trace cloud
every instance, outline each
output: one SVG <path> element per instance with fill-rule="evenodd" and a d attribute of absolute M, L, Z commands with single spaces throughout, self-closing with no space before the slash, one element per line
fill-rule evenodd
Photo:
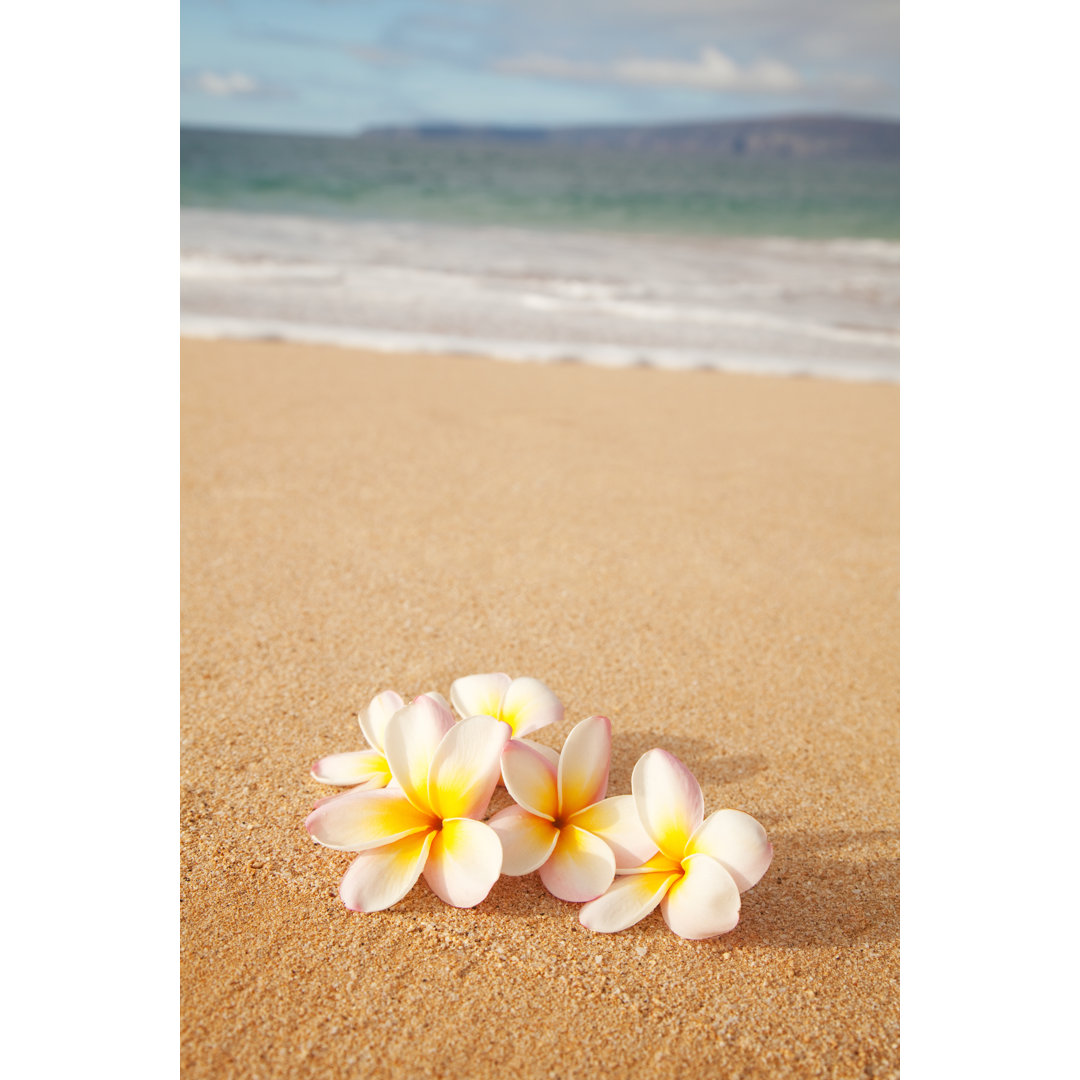
<path fill-rule="evenodd" d="M 250 76 L 241 72 L 221 73 L 204 69 L 193 74 L 187 82 L 191 88 L 208 96 L 224 98 L 256 94 L 260 92 L 260 85 Z"/>
<path fill-rule="evenodd" d="M 798 90 L 804 85 L 798 72 L 783 62 L 773 59 L 764 59 L 742 67 L 715 47 L 703 48 L 697 60 L 689 61 L 630 57 L 603 64 L 572 61 L 541 54 L 531 54 L 505 59 L 495 64 L 498 70 L 509 73 L 579 81 L 675 86 L 712 90 L 772 93 Z"/>
<path fill-rule="evenodd" d="M 323 35 L 292 29 L 281 29 L 277 27 L 245 25 L 235 31 L 236 37 L 246 41 L 265 42 L 297 49 L 322 51 L 347 55 L 369 66 L 384 67 L 399 66 L 410 59 L 399 52 L 375 46 L 369 42 L 354 41 L 328 34 Z"/>
<path fill-rule="evenodd" d="M 633 59 L 618 61 L 611 67 L 615 76 L 620 81 L 662 85 L 674 85 L 714 89 L 729 89 L 749 91 L 780 91 L 798 88 L 802 84 L 798 73 L 782 62 L 775 60 L 762 60 L 748 67 L 741 67 L 714 47 L 705 47 L 697 62 Z"/>

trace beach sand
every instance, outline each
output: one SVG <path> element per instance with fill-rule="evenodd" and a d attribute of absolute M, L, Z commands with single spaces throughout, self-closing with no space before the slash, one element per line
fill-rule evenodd
<path fill-rule="evenodd" d="M 898 1075 L 899 389 L 894 386 L 730 375 L 517 364 L 468 358 L 370 354 L 324 346 L 182 342 L 182 1062 L 184 1078 L 488 1077 L 873 1077 Z M 421 882 L 398 906 L 377 915 L 349 914 L 336 891 L 352 856 L 316 846 L 301 824 L 315 800 L 332 792 L 308 777 L 313 758 L 363 746 L 355 716 L 379 690 L 447 692 L 453 677 L 492 669 L 544 679 L 566 703 L 566 722 L 536 736 L 558 748 L 572 724 L 599 711 L 614 723 L 610 794 L 628 792 L 633 762 L 654 745 L 678 754 L 702 782 L 707 811 L 733 805 L 762 821 L 776 849 L 771 870 L 743 899 L 741 922 L 730 934 L 701 943 L 672 936 L 658 912 L 620 935 L 592 934 L 577 923 L 578 908 L 550 897 L 535 876 L 502 879 L 475 910 L 447 908 Z"/>

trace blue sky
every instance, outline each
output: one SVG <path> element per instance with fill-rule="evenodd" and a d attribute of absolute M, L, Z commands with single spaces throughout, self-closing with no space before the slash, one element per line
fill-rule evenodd
<path fill-rule="evenodd" d="M 273 130 L 351 133 L 370 126 L 427 122 L 526 124 L 652 122 L 798 112 L 829 112 L 896 117 L 899 112 L 899 13 L 897 0 L 378 0 L 181 0 L 181 122 Z"/>

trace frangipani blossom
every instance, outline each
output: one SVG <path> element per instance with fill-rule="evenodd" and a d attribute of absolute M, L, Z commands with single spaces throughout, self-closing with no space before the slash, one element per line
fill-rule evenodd
<path fill-rule="evenodd" d="M 385 727 L 384 739 L 386 758 L 397 788 L 355 789 L 320 802 L 304 822 L 314 840 L 326 846 L 359 853 L 343 877 L 339 891 L 346 908 L 369 913 L 388 908 L 408 894 L 422 872 L 429 886 L 446 903 L 459 907 L 473 907 L 485 898 L 501 872 L 502 850 L 497 833 L 482 821 L 499 776 L 501 754 L 510 736 L 509 725 L 488 716 L 477 716 L 455 723 L 451 712 L 432 696 L 421 695 L 410 705 L 395 712 Z"/>
<path fill-rule="evenodd" d="M 562 721 L 564 713 L 563 705 L 551 690 L 538 679 L 527 677 L 512 679 L 503 672 L 468 676 L 455 680 L 450 687 L 450 701 L 461 717 L 488 715 L 505 722 L 510 726 L 513 738 L 519 739 L 549 724 Z"/>
<path fill-rule="evenodd" d="M 758 882 L 770 864 L 773 852 L 762 826 L 751 816 L 733 809 L 720 810 L 703 820 L 703 794 L 696 779 L 679 759 L 660 748 L 645 753 L 633 770 L 631 786 L 641 823 L 658 848 L 658 853 L 638 867 L 618 870 L 620 876 L 603 895 L 582 907 L 579 921 L 590 930 L 613 933 L 634 925 L 658 906 L 671 931 L 686 939 L 705 939 L 733 930 L 739 919 L 740 895 Z"/>
<path fill-rule="evenodd" d="M 503 846 L 503 872 L 516 877 L 538 869 L 545 887 L 559 899 L 578 903 L 596 898 L 612 884 L 618 866 L 637 866 L 658 850 L 642 827 L 632 795 L 605 799 L 610 764 L 611 724 L 605 716 L 593 716 L 577 724 L 567 736 L 562 753 L 555 760 L 524 740 L 511 740 L 502 753 L 503 782 L 518 805 L 504 809 L 490 819 L 490 825 L 498 834 Z"/>
<path fill-rule="evenodd" d="M 366 710 L 359 714 L 359 725 L 370 749 L 333 754 L 318 760 L 311 767 L 311 776 L 320 783 L 337 786 L 358 786 L 364 789 L 383 788 L 392 780 L 384 749 L 384 733 L 390 718 L 406 704 L 395 691 L 383 691 L 374 697 Z M 441 694 L 432 691 L 424 695 L 433 698 L 448 712 L 449 706 Z"/>

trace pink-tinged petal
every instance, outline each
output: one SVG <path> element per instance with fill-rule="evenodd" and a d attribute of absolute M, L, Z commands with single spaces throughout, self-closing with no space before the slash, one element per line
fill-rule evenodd
<path fill-rule="evenodd" d="M 661 903 L 661 912 L 670 929 L 682 938 L 693 940 L 706 939 L 728 932 L 738 924 L 741 901 L 738 886 L 726 869 L 708 855 L 698 854 L 686 858 L 683 863 L 684 873 L 671 887 Z"/>
<path fill-rule="evenodd" d="M 561 722 L 564 715 L 563 705 L 551 690 L 538 679 L 527 677 L 522 677 L 514 680 L 506 690 L 502 702 L 500 718 L 510 724 L 515 737 L 519 738 L 550 724 Z"/>
<path fill-rule="evenodd" d="M 485 813 L 500 775 L 500 761 L 503 750 L 511 734 L 507 725 L 486 715 L 479 715 L 458 722 L 446 733 L 432 760 L 429 779 L 428 792 L 432 809 L 441 818 L 479 818 Z"/>
<path fill-rule="evenodd" d="M 592 900 L 599 896 L 611 885 L 615 875 L 615 861 L 610 848 L 596 836 L 569 824 L 561 830 L 559 839 L 550 857 L 540 868 L 540 877 L 547 890 L 558 898 L 570 902 L 582 902 Z"/>
<path fill-rule="evenodd" d="M 658 873 L 682 873 L 681 862 L 670 859 L 660 851 L 641 864 L 636 866 L 617 868 L 618 875 L 634 875 Z"/>
<path fill-rule="evenodd" d="M 503 851 L 499 836 L 486 824 L 469 818 L 451 818 L 444 821 L 442 829 L 435 836 L 424 871 L 424 877 L 430 887 L 445 903 L 462 908 L 473 907 L 485 898 L 500 875 L 503 859 Z"/>
<path fill-rule="evenodd" d="M 429 706 L 433 706 L 441 716 L 445 724 L 451 725 L 455 722 L 455 718 L 445 698 L 437 692 L 426 692 L 413 699 L 412 705 L 423 698 Z"/>
<path fill-rule="evenodd" d="M 605 799 L 583 809 L 569 819 L 569 823 L 592 833 L 607 843 L 615 857 L 617 870 L 639 866 L 657 853 L 657 846 L 643 829 L 633 795 L 621 795 Z"/>
<path fill-rule="evenodd" d="M 610 761 L 611 731 L 610 720 L 603 716 L 592 716 L 576 725 L 567 736 L 559 759 L 558 782 L 559 810 L 564 819 L 584 808 L 603 799 L 607 788 Z"/>
<path fill-rule="evenodd" d="M 428 697 L 434 700 L 447 712 L 452 714 L 451 706 L 445 697 L 437 691 L 427 691 L 422 696 Z"/>
<path fill-rule="evenodd" d="M 547 757 L 533 747 L 518 740 L 510 740 L 502 752 L 501 766 L 503 779 L 508 792 L 518 804 L 536 816 L 553 821 L 558 813 L 557 781 L 556 772 Z"/>
<path fill-rule="evenodd" d="M 390 779 L 390 771 L 383 754 L 377 750 L 368 750 L 333 754 L 318 760 L 311 766 L 311 776 L 320 783 L 341 786 L 362 786 L 366 788 L 384 788 Z"/>
<path fill-rule="evenodd" d="M 542 755 L 549 763 L 552 767 L 553 771 L 557 774 L 559 755 L 558 751 L 542 743 L 526 738 L 514 738 L 512 741 L 523 744 L 529 747 Z"/>
<path fill-rule="evenodd" d="M 384 737 L 387 724 L 392 716 L 405 705 L 400 695 L 393 691 L 383 691 L 375 696 L 366 710 L 359 715 L 359 723 L 366 740 L 371 748 L 380 752 L 384 751 Z"/>
<path fill-rule="evenodd" d="M 341 850 L 359 851 L 387 844 L 409 834 L 432 828 L 435 823 L 430 816 L 420 812 L 399 791 L 387 789 L 366 790 L 356 788 L 320 803 L 305 820 L 305 825 L 312 837 L 322 845 Z"/>
<path fill-rule="evenodd" d="M 385 735 L 386 756 L 393 776 L 411 803 L 420 810 L 426 812 L 430 809 L 428 790 L 429 771 L 436 752 L 443 738 L 455 725 L 452 716 L 431 698 L 421 695 L 413 703 L 397 712 L 387 725 Z"/>
<path fill-rule="evenodd" d="M 682 859 L 689 839 L 702 821 L 704 806 L 702 791 L 695 777 L 679 759 L 663 749 L 652 749 L 642 756 L 633 769 L 631 786 L 643 826 L 660 850 L 676 862 Z"/>
<path fill-rule="evenodd" d="M 503 673 L 493 673 L 468 676 L 455 680 L 450 687 L 450 699 L 454 708 L 463 719 L 478 715 L 487 715 L 499 719 L 503 697 L 511 682 L 510 677 Z"/>
<path fill-rule="evenodd" d="M 512 876 L 519 876 L 535 871 L 548 860 L 559 838 L 559 830 L 549 821 L 531 814 L 521 806 L 511 806 L 495 814 L 487 823 L 497 833 L 503 848 L 503 873 Z"/>
<path fill-rule="evenodd" d="M 386 909 L 406 896 L 418 880 L 436 835 L 434 830 L 415 833 L 389 844 L 360 853 L 347 870 L 339 886 L 339 894 L 346 907 L 353 911 L 369 913 Z"/>
<path fill-rule="evenodd" d="M 772 860 L 773 850 L 762 825 L 748 814 L 734 809 L 724 809 L 710 815 L 694 833 L 686 850 L 686 855 L 702 853 L 711 857 L 723 865 L 735 880 L 741 893 L 751 888 L 762 878 Z"/>
<path fill-rule="evenodd" d="M 655 909 L 672 883 L 680 876 L 674 873 L 652 873 L 617 878 L 602 896 L 584 905 L 580 912 L 580 921 L 586 928 L 597 932 L 610 933 L 621 931 L 637 923 Z"/>

